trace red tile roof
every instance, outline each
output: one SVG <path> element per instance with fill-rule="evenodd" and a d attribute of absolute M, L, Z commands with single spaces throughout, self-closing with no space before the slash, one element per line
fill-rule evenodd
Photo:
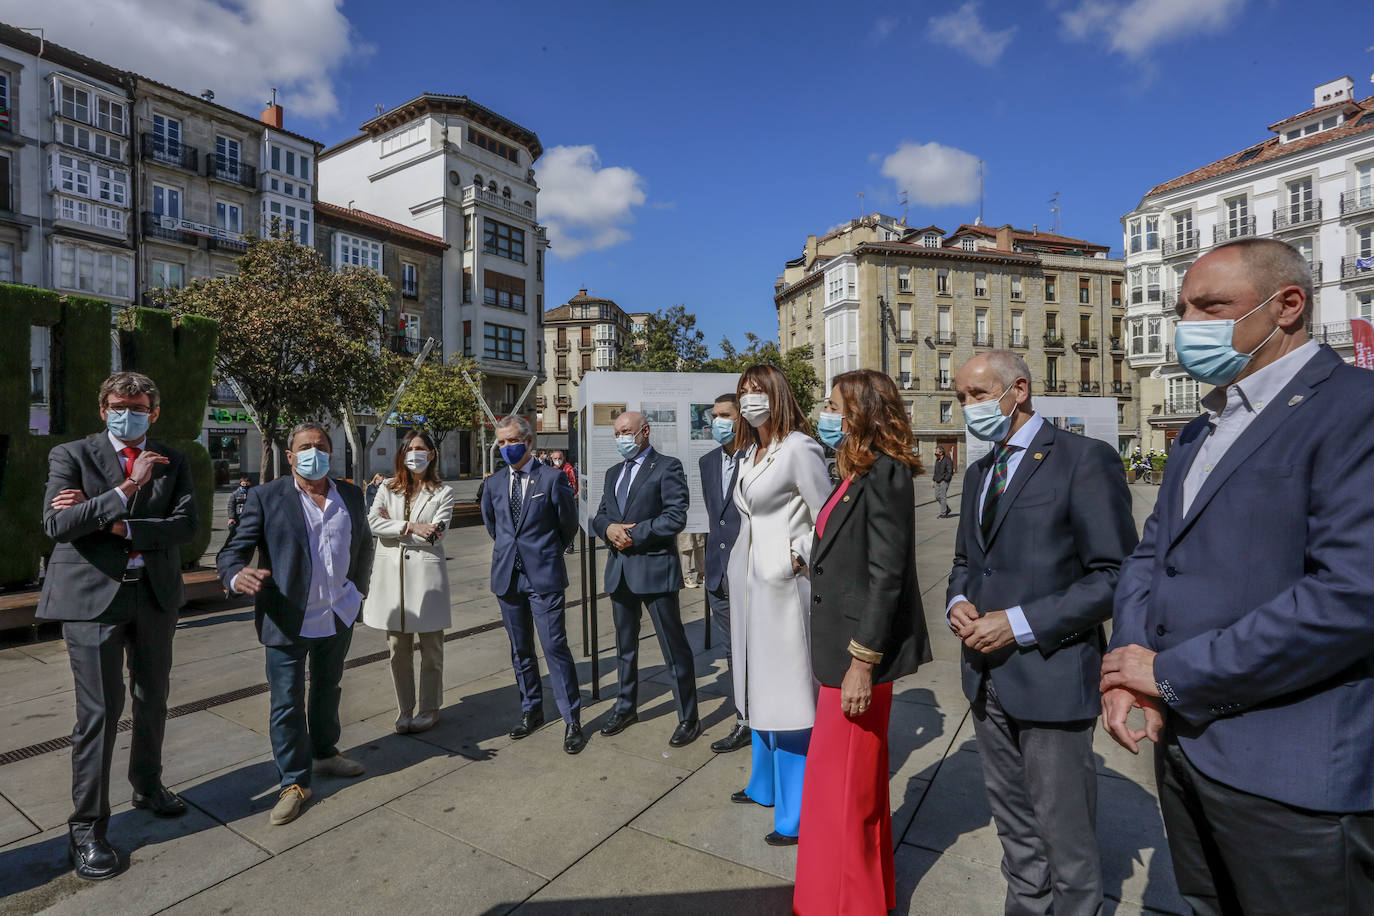
<path fill-rule="evenodd" d="M 1351 99 L 1344 100 L 1309 109 L 1274 123 L 1269 126 L 1268 130 L 1275 131 L 1288 124 L 1296 121 L 1303 120 L 1334 109 L 1349 107 L 1358 107 L 1358 103 Z"/>
<path fill-rule="evenodd" d="M 314 205 L 316 213 L 361 226 L 381 229 L 393 235 L 443 250 L 447 249 L 451 246 L 438 236 L 423 232 L 371 213 L 318 200 Z"/>
<path fill-rule="evenodd" d="M 1054 247 L 1063 247 L 1079 249 L 1108 251 L 1110 247 L 1075 238 L 1034 230 L 1027 230 L 1012 228 L 1012 241 L 1024 241 Z M 985 225 L 962 224 L 959 228 L 950 234 L 952 238 L 962 234 L 972 233 L 995 238 L 998 228 Z"/>

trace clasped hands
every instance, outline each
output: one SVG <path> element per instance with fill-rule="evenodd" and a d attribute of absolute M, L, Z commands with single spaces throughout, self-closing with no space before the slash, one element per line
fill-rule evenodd
<path fill-rule="evenodd" d="M 951 630 L 969 648 L 985 654 L 997 651 L 1014 642 L 1015 636 L 1005 610 L 991 611 L 981 615 L 969 601 L 959 601 L 951 608 L 948 617 Z"/>
<path fill-rule="evenodd" d="M 1103 659 L 1100 685 L 1104 726 L 1109 735 L 1119 744 L 1134 754 L 1138 754 L 1140 739 L 1145 738 L 1157 743 L 1164 723 L 1163 706 L 1154 675 L 1154 661 L 1156 653 L 1144 647 L 1133 644 L 1110 651 Z M 1144 714 L 1145 729 L 1129 728 L 1126 720 L 1132 708 L 1140 708 Z"/>
<path fill-rule="evenodd" d="M 625 550 L 634 545 L 629 533 L 638 523 L 612 523 L 607 527 L 606 538 L 617 550 Z"/>

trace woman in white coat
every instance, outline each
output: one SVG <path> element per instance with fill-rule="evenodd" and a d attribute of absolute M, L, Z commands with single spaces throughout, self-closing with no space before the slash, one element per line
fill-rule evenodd
<path fill-rule="evenodd" d="M 383 482 L 369 511 L 370 530 L 377 539 L 369 594 L 363 608 L 363 623 L 387 631 L 392 675 L 398 706 L 396 733 L 423 732 L 436 723 L 442 699 L 443 631 L 451 625 L 451 598 L 441 537 L 450 523 L 456 495 L 439 480 L 436 447 L 426 432 L 412 431 L 405 439 L 395 461 L 395 476 Z M 418 636 L 420 651 L 419 713 L 412 717 L 416 704 L 413 644 Z"/>
<path fill-rule="evenodd" d="M 774 829 L 764 839 L 773 846 L 797 843 L 806 752 L 814 719 L 817 686 L 812 673 L 809 639 L 810 584 L 799 558 L 808 556 L 816 518 L 832 488 L 820 445 L 807 433 L 807 423 L 781 370 L 766 364 L 747 368 L 737 386 L 742 421 L 737 421 L 736 441 L 745 448 L 734 497 L 742 522 L 727 568 L 731 609 L 732 670 L 736 701 L 752 729 L 752 771 L 748 786 L 730 798 L 737 803 L 756 803 L 774 808 Z"/>

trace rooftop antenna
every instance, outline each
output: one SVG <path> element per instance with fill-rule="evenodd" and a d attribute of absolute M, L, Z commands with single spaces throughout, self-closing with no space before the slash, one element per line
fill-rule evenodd
<path fill-rule="evenodd" d="M 864 214 L 864 207 L 863 202 L 864 196 L 864 192 L 861 191 L 856 194 L 859 202 L 859 212 L 858 216 L 860 221 L 862 221 Z"/>
<path fill-rule="evenodd" d="M 385 106 L 381 104 L 375 104 L 373 106 L 377 116 L 382 115 L 385 111 Z"/>
<path fill-rule="evenodd" d="M 907 190 L 902 190 L 899 195 L 899 204 L 903 209 L 902 225 L 906 225 L 909 211 L 909 194 Z"/>
<path fill-rule="evenodd" d="M 1050 209 L 1053 216 L 1054 233 L 1057 235 L 1061 234 L 1061 221 L 1060 192 L 1056 190 L 1048 201 L 1051 205 Z"/>
<path fill-rule="evenodd" d="M 978 224 L 983 226 L 984 220 L 984 161 L 979 158 L 978 163 L 979 189 L 979 215 Z"/>
<path fill-rule="evenodd" d="M 277 103 L 276 101 L 278 89 L 274 87 L 271 90 L 272 95 L 269 105 L 274 107 Z"/>

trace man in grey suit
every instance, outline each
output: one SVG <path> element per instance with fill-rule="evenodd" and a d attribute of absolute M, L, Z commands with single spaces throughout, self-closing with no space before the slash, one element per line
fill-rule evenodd
<path fill-rule="evenodd" d="M 678 592 L 683 586 L 682 570 L 676 554 L 676 535 L 685 527 L 689 496 L 685 475 L 679 459 L 659 454 L 649 445 L 650 427 L 641 413 L 627 410 L 615 420 L 616 446 L 624 461 L 608 469 L 599 508 L 592 522 L 593 532 L 609 544 L 604 586 L 611 596 L 618 652 L 619 695 L 612 714 L 601 733 L 613 736 L 637 721 L 638 647 L 642 608 L 648 607 L 666 663 L 672 675 L 672 690 L 678 705 L 680 721 L 668 744 L 676 748 L 690 743 L 700 736 L 693 655 L 681 621 Z"/>
<path fill-rule="evenodd" d="M 1002 869 L 1008 883 L 1005 907 L 1007 914 L 1098 914 L 1104 901 L 1096 831 L 1096 777 L 1092 746 L 1105 621 L 1111 616 L 1113 595 L 1122 562 L 1138 542 L 1123 468 L 1114 448 L 1058 428 L 1034 412 L 1030 395 L 1030 373 L 1023 359 L 1003 349 L 974 357 L 959 370 L 954 383 L 969 431 L 995 448 L 966 470 L 955 556 L 947 593 L 949 626 L 962 641 L 962 682 L 972 709 L 985 786 L 1004 851 Z"/>
<path fill-rule="evenodd" d="M 123 669 L 127 657 L 133 700 L 133 724 L 129 768 L 133 805 L 167 818 L 186 813 L 186 804 L 161 783 L 161 758 L 174 629 L 184 599 L 179 546 L 193 540 L 197 524 L 190 467 L 184 455 L 147 438 L 147 428 L 158 419 L 159 393 L 151 379 L 138 373 L 122 372 L 110 376 L 99 389 L 100 412 L 108 431 L 51 449 L 45 497 L 44 530 L 57 543 L 49 560 L 37 613 L 39 619 L 62 621 L 75 686 L 77 719 L 72 738 L 72 791 L 75 810 L 69 819 L 69 855 L 77 876 L 91 881 L 112 877 L 123 868 L 120 855 L 107 841 L 110 766 L 125 693 Z"/>

